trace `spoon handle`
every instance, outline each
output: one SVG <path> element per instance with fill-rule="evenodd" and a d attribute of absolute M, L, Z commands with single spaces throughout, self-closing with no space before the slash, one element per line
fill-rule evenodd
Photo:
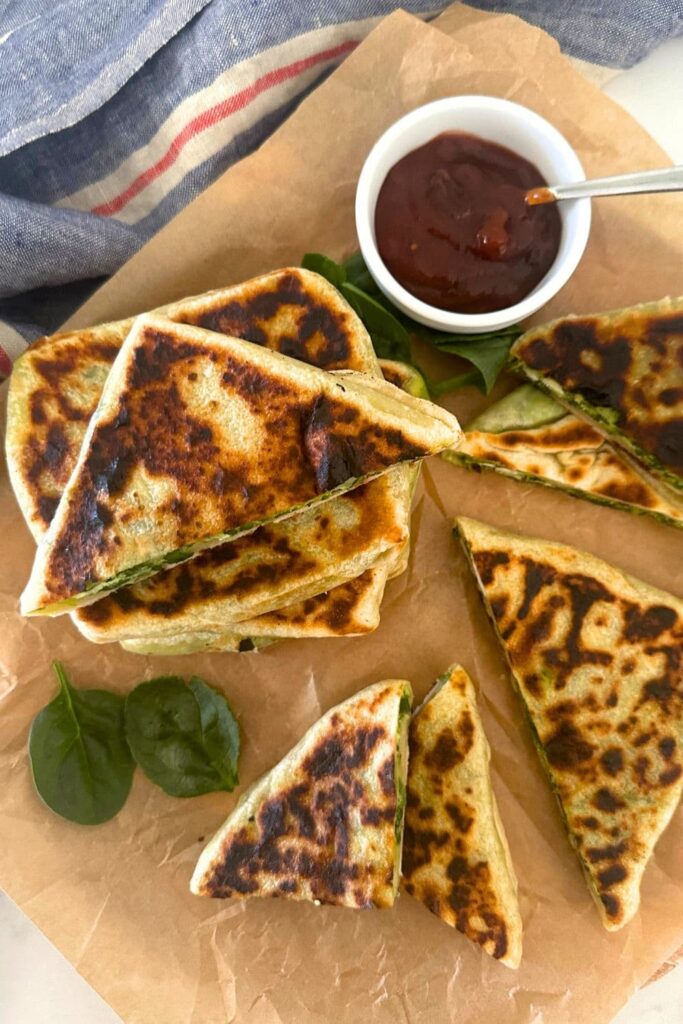
<path fill-rule="evenodd" d="M 683 190 L 683 164 L 672 167 L 607 177 L 570 184 L 550 186 L 549 190 L 558 200 L 563 199 L 630 194 L 663 192 Z"/>

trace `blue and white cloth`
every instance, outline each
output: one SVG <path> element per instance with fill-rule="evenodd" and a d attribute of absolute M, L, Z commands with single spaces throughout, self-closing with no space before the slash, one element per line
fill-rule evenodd
<path fill-rule="evenodd" d="M 262 142 L 311 88 L 359 43 L 381 18 L 399 6 L 428 18 L 447 5 L 430 0 L 164 0 L 110 0 L 100 5 L 87 0 L 10 0 L 0 6 L 0 380 L 27 341 L 55 329 L 98 283 L 122 265 L 142 244 L 223 171 Z M 611 67 L 631 66 L 665 38 L 683 33 L 683 0 L 476 0 L 475 7 L 517 14 L 556 35 L 565 53 Z"/>

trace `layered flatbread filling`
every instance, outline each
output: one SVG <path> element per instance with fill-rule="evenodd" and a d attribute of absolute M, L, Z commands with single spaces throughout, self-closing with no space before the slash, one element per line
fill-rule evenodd
<path fill-rule="evenodd" d="M 657 302 L 590 316 L 568 316 L 530 330 L 513 345 L 511 352 L 514 366 L 579 415 L 594 424 L 603 435 L 625 450 L 649 472 L 675 491 L 683 491 L 683 299 L 665 299 Z"/>
<path fill-rule="evenodd" d="M 517 480 L 554 487 L 594 502 L 634 513 L 647 515 L 669 525 L 683 528 L 683 501 L 671 490 L 638 468 L 626 454 L 610 444 L 596 428 L 567 410 L 539 388 L 528 384 L 521 386 L 490 407 L 467 427 L 459 449 L 443 453 L 446 460 L 469 467 L 490 469 Z"/>

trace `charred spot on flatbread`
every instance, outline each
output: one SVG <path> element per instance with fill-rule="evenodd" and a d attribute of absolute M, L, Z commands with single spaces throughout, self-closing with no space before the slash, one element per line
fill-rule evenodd
<path fill-rule="evenodd" d="M 188 321 L 216 332 L 234 336 L 273 348 L 287 355 L 330 370 L 347 368 L 352 354 L 354 324 L 348 312 L 331 308 L 329 304 L 320 301 L 320 295 L 311 289 L 302 277 L 290 271 L 273 278 L 272 287 L 245 294 L 206 311 Z"/>
<path fill-rule="evenodd" d="M 373 467 L 372 471 L 389 462 L 400 459 L 416 460 L 427 454 L 426 450 L 415 445 L 406 445 L 406 441 L 400 430 L 383 428 L 378 425 L 358 423 L 359 417 L 357 411 L 325 395 L 321 395 L 302 414 L 303 445 L 309 462 L 314 469 L 318 493 L 323 493 L 351 478 L 359 477 L 368 471 L 367 467 Z"/>

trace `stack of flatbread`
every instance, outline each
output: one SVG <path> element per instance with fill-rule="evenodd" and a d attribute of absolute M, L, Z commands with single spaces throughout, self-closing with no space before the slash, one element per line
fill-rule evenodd
<path fill-rule="evenodd" d="M 16 364 L 10 386 L 7 439 L 8 464 L 15 492 L 38 547 L 32 574 L 21 600 L 24 615 L 70 613 L 77 628 L 94 643 L 118 641 L 131 651 L 160 654 L 202 650 L 251 650 L 282 637 L 356 635 L 376 629 L 386 581 L 405 568 L 408 553 L 410 504 L 420 460 L 460 441 L 458 422 L 447 412 L 383 379 L 367 331 L 337 291 L 317 274 L 288 268 L 237 286 L 194 297 L 137 318 L 39 340 Z"/>

